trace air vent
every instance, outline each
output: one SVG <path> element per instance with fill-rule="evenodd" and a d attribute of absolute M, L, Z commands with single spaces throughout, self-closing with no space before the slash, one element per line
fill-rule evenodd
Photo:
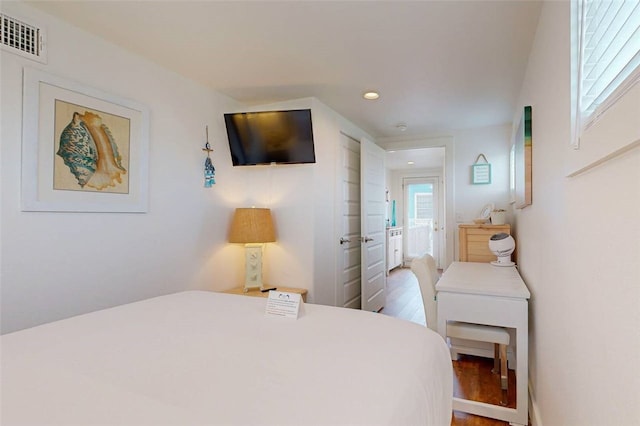
<path fill-rule="evenodd" d="M 5 50 L 34 60 L 46 64 L 45 35 L 44 30 L 35 25 L 30 24 L 2 13 L 0 16 L 0 46 Z"/>

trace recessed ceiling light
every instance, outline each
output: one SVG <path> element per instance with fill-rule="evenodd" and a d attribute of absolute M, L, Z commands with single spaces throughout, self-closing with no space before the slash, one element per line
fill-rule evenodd
<path fill-rule="evenodd" d="M 396 125 L 396 128 L 402 132 L 406 131 L 407 129 L 407 124 L 402 122 L 401 122 Z"/>
<path fill-rule="evenodd" d="M 413 165 L 416 163 L 413 161 L 408 161 L 407 164 L 409 165 Z"/>
<path fill-rule="evenodd" d="M 368 100 L 375 100 L 379 98 L 379 93 L 374 91 L 368 91 L 363 94 L 363 97 Z"/>

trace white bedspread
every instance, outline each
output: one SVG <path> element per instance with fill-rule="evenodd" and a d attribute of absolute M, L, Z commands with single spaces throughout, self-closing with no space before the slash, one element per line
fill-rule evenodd
<path fill-rule="evenodd" d="M 452 373 L 449 353 L 441 337 L 424 327 L 378 314 L 317 305 L 304 305 L 305 313 L 297 320 L 264 316 L 266 299 L 199 291 L 191 291 L 151 299 L 64 320 L 5 335 L 1 341 L 1 425 L 22 425 L 399 425 L 450 425 L 452 403 Z"/>

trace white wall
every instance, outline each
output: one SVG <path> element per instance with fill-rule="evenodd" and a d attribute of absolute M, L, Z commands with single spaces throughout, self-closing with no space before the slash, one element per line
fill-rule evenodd
<path fill-rule="evenodd" d="M 262 166 L 234 168 L 233 172 L 244 175 L 240 181 L 242 186 L 232 191 L 237 198 L 234 202 L 249 206 L 253 204 L 271 208 L 277 228 L 277 242 L 266 246 L 264 262 L 265 270 L 265 282 L 277 285 L 309 289 L 308 302 L 336 305 L 336 266 L 339 231 L 336 227 L 339 211 L 336 205 L 341 188 L 337 175 L 340 131 L 358 140 L 370 136 L 315 98 L 307 98 L 251 107 L 244 110 L 267 110 L 311 108 L 315 146 L 316 164 Z"/>
<path fill-rule="evenodd" d="M 455 237 L 455 246 L 456 260 L 459 256 L 459 233 L 457 225 L 461 223 L 473 223 L 474 219 L 478 218 L 483 207 L 490 203 L 494 204 L 494 208 L 507 210 L 506 223 L 512 224 L 509 184 L 509 154 L 512 141 L 511 125 L 504 125 L 476 129 L 460 130 L 453 132 L 456 150 L 455 191 L 455 218 L 456 222 Z M 491 166 L 491 184 L 472 184 L 472 175 L 471 168 L 480 153 L 484 154 Z"/>
<path fill-rule="evenodd" d="M 331 303 L 336 289 L 326 284 L 314 290 L 312 283 L 335 278 L 335 257 L 329 249 L 334 222 L 335 170 L 335 148 L 341 129 L 358 138 L 368 135 L 313 98 L 288 103 L 312 107 L 317 163 L 312 165 L 232 167 L 222 113 L 242 109 L 237 102 L 166 70 L 24 4 L 3 2 L 3 12 L 33 20 L 48 30 L 48 65 L 42 65 L 3 51 L 1 55 L 1 178 L 2 199 L 1 214 L 1 329 L 4 333 L 103 308 L 185 289 L 223 290 L 242 284 L 244 271 L 243 246 L 226 243 L 228 227 L 234 208 L 253 205 L 272 207 L 279 241 L 267 245 L 265 256 L 265 281 L 281 285 L 309 288 L 311 301 Z M 150 111 L 149 188 L 149 212 L 145 214 L 21 212 L 20 205 L 22 66 L 38 68 L 69 80 L 147 105 Z M 203 188 L 204 141 L 206 124 L 213 150 L 212 157 L 216 172 L 216 185 L 210 189 Z"/>
<path fill-rule="evenodd" d="M 235 102 L 208 90 L 22 4 L 4 2 L 3 11 L 34 20 L 48 29 L 48 65 L 42 65 L 3 51 L 1 55 L 2 125 L 2 248 L 1 271 L 2 333 L 122 303 L 186 289 L 210 289 L 237 281 L 237 271 L 221 266 L 232 263 L 236 253 L 224 243 L 231 206 L 223 189 L 229 186 L 231 167 L 221 110 L 235 106 Z M 22 78 L 22 66 L 33 67 L 148 106 L 150 110 L 149 187 L 149 212 L 145 214 L 20 212 L 20 197 Z M 205 125 L 209 125 L 214 164 L 217 168 L 218 185 L 212 189 L 203 189 L 203 174 Z"/>
<path fill-rule="evenodd" d="M 584 145 L 579 153 L 568 148 L 571 138 L 570 21 L 570 2 L 545 2 L 542 11 L 514 122 L 518 121 L 522 105 L 532 105 L 533 159 L 533 205 L 515 213 L 519 269 L 532 294 L 530 302 L 530 382 L 533 404 L 532 421 L 534 425 L 631 425 L 640 423 L 640 377 L 634 369 L 640 356 L 640 284 L 640 152 L 637 148 L 574 177 L 566 176 L 576 165 L 576 156 L 583 157 L 591 148 Z M 616 123 L 618 128 L 634 127 L 637 133 L 638 101 L 621 114 L 607 113 L 609 121 Z M 611 131 L 597 142 L 609 147 L 618 145 L 616 131 Z M 635 117 L 631 123 L 625 116 Z"/>
<path fill-rule="evenodd" d="M 479 216 L 482 207 L 489 203 L 493 203 L 495 207 L 510 210 L 509 197 L 509 154 L 512 140 L 511 125 L 504 125 L 464 130 L 459 130 L 452 132 L 455 143 L 455 180 L 456 184 L 455 203 L 456 222 L 461 223 L 470 223 Z M 472 184 L 471 168 L 480 153 L 484 154 L 491 166 L 492 179 L 490 184 Z"/>

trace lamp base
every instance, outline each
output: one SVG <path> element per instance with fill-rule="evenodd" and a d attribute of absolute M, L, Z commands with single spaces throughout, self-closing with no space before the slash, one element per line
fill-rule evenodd
<path fill-rule="evenodd" d="M 261 289 L 263 285 L 262 278 L 262 248 L 263 244 L 245 244 L 245 276 L 244 293 L 252 289 Z"/>

